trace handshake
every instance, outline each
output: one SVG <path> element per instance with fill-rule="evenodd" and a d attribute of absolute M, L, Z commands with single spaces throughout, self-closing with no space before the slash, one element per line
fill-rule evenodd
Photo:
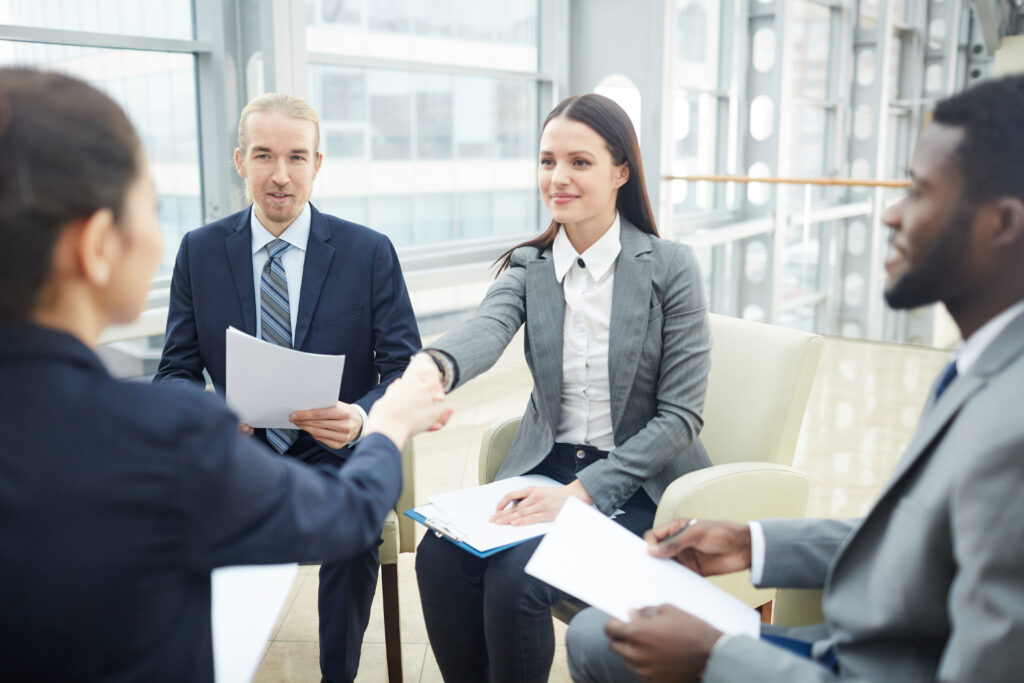
<path fill-rule="evenodd" d="M 437 366 L 429 356 L 421 352 L 413 357 L 403 375 L 391 384 L 382 398 L 377 401 L 369 413 L 363 434 L 380 433 L 387 437 L 400 448 L 408 438 L 423 431 L 437 431 L 446 424 L 453 410 L 443 405 L 445 394 Z"/>

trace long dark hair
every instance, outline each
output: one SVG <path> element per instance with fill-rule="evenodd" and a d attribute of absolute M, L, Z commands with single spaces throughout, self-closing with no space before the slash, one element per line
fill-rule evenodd
<path fill-rule="evenodd" d="M 619 189 L 616 201 L 616 208 L 623 217 L 644 232 L 658 237 L 658 231 L 646 188 L 639 145 L 632 123 L 625 111 L 611 99 L 598 94 L 591 93 L 569 97 L 558 104 L 545 119 L 542 130 L 555 118 L 562 117 L 585 124 L 597 133 L 604 141 L 615 165 L 628 164 L 629 177 L 626 183 Z M 498 274 L 510 266 L 512 252 L 521 247 L 532 246 L 542 250 L 548 248 L 554 241 L 560 224 L 553 220 L 539 236 L 512 247 L 495 260 Z"/>
<path fill-rule="evenodd" d="M 54 247 L 67 224 L 106 208 L 111 210 L 116 221 L 121 217 L 128 189 L 138 173 L 141 160 L 139 139 L 123 110 L 107 96 L 82 81 L 62 75 L 21 68 L 0 68 L 0 238 L 9 257 L 0 270 L 0 319 L 26 320 L 37 307 L 51 270 Z"/>

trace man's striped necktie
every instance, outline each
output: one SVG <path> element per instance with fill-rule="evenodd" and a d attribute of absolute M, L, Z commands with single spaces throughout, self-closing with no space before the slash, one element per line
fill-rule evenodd
<path fill-rule="evenodd" d="M 289 248 L 290 244 L 282 239 L 275 239 L 266 245 L 268 257 L 262 271 L 260 293 L 261 336 L 264 340 L 287 348 L 292 348 L 292 333 L 288 291 L 286 274 L 281 261 L 282 254 Z M 267 428 L 266 435 L 269 443 L 279 452 L 284 453 L 297 439 L 299 429 L 271 429 Z"/>

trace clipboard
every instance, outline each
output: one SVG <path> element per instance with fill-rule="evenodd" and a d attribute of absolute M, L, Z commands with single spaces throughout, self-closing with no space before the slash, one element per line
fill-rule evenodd
<path fill-rule="evenodd" d="M 475 556 L 481 558 L 486 558 L 527 541 L 543 535 L 543 531 L 538 532 L 537 535 L 514 542 L 482 551 L 472 546 L 464 540 L 461 533 L 450 522 L 438 520 L 426 515 L 420 511 L 435 508 L 430 504 L 404 511 L 404 515 L 423 525 L 437 536 L 444 539 Z"/>

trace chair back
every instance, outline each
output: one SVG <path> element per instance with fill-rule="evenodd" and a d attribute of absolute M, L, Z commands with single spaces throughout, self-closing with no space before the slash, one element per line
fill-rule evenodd
<path fill-rule="evenodd" d="M 714 465 L 756 461 L 785 465 L 791 464 L 810 391 L 824 344 L 823 336 L 716 314 L 710 314 L 710 323 L 712 338 L 711 363 L 706 401 L 703 413 L 704 425 L 700 438 Z"/>

